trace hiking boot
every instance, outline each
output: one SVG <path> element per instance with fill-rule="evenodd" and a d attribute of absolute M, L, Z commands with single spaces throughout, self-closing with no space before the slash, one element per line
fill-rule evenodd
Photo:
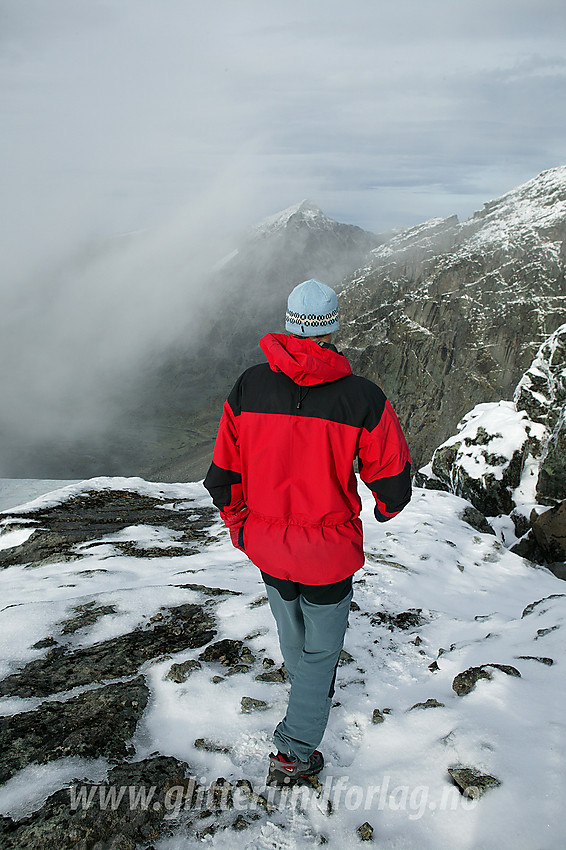
<path fill-rule="evenodd" d="M 276 755 L 270 752 L 270 763 L 267 784 L 276 785 L 289 784 L 305 777 L 318 774 L 324 768 L 324 759 L 321 752 L 315 750 L 306 762 L 301 761 L 295 756 L 286 754 L 279 752 Z"/>

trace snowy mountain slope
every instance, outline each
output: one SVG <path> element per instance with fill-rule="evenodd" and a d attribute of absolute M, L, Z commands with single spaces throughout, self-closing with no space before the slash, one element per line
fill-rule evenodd
<path fill-rule="evenodd" d="M 542 174 L 499 199 L 493 201 L 461 225 L 456 218 L 433 220 L 398 234 L 372 252 L 371 261 L 345 285 L 339 299 L 344 321 L 338 338 L 355 369 L 370 378 L 380 377 L 407 431 L 416 466 L 430 460 L 431 448 L 440 444 L 454 431 L 458 420 L 476 404 L 508 398 L 543 340 L 566 320 L 566 166 Z"/>
<path fill-rule="evenodd" d="M 358 826 L 370 822 L 377 846 L 402 850 L 561 848 L 566 837 L 562 815 L 562 782 L 565 766 L 566 725 L 562 708 L 566 682 L 561 658 L 566 599 L 560 580 L 507 551 L 492 535 L 480 534 L 459 518 L 468 503 L 452 494 L 418 489 L 404 513 L 383 527 L 372 520 L 372 495 L 363 490 L 366 564 L 356 575 L 353 607 L 329 725 L 322 746 L 327 760 L 319 796 L 307 788 L 301 797 L 274 799 L 269 807 L 234 797 L 234 807 L 207 814 L 205 801 L 178 810 L 171 795 L 165 823 L 172 834 L 151 839 L 156 850 L 200 847 L 204 838 L 212 847 L 293 848 L 325 839 L 331 849 L 359 847 Z M 255 678 L 281 663 L 275 632 L 257 569 L 230 546 L 227 532 L 216 519 L 188 555 L 158 556 L 180 542 L 179 533 L 159 524 L 126 526 L 119 534 L 97 536 L 74 551 L 80 558 L 35 566 L 11 565 L 0 573 L 1 596 L 0 629 L 4 678 L 45 652 L 32 646 L 50 636 L 70 651 L 93 647 L 159 620 L 160 610 L 179 604 L 201 604 L 214 616 L 216 633 L 210 645 L 222 639 L 243 641 L 255 657 L 240 670 L 203 660 L 184 682 L 165 678 L 173 665 L 200 658 L 203 648 L 186 649 L 141 665 L 150 696 L 133 736 L 134 762 L 156 752 L 188 762 L 187 774 L 206 787 L 220 775 L 233 785 L 246 778 L 263 795 L 270 735 L 285 708 L 287 684 Z M 22 510 L 5 513 L 0 545 L 5 553 L 31 531 L 22 529 L 37 508 L 64 503 L 76 495 L 111 491 L 157 497 L 163 517 L 171 506 L 186 518 L 186 528 L 209 501 L 202 485 L 152 485 L 140 479 L 91 479 L 40 498 Z M 78 777 L 100 784 L 109 765 L 105 757 L 87 759 L 76 756 L 26 766 L 0 787 L 1 811 L 16 819 L 43 806 L 45 797 Z M 448 768 L 470 767 L 501 782 L 476 801 L 461 796 L 449 778 Z M 3 696 L 0 707 L 5 716 L 39 709 L 41 697 Z M 459 696 L 452 687 L 456 675 L 483 666 L 484 675 L 467 694 Z M 243 714 L 240 701 L 246 696 L 266 702 L 265 710 Z M 55 695 L 59 701 L 105 685 L 97 683 Z M 4 840 L 18 839 L 17 824 L 3 821 Z M 92 602 L 100 614 L 93 623 L 83 619 Z M 142 549 L 140 558 L 119 548 L 128 542 Z M 20 530 L 8 522 L 9 514 L 20 516 Z M 233 593 L 210 595 L 205 588 L 222 588 Z"/>

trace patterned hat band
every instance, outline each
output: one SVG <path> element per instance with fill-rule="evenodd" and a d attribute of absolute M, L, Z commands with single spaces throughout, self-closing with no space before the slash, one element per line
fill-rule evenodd
<path fill-rule="evenodd" d="M 302 325 L 313 327 L 324 327 L 335 324 L 338 320 L 338 311 L 335 311 L 322 316 L 318 316 L 314 314 L 300 314 L 295 312 L 287 311 L 286 314 L 286 321 L 291 324 Z"/>

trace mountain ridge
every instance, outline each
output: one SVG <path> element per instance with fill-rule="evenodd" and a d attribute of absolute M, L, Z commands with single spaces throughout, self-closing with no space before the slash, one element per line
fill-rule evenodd
<path fill-rule="evenodd" d="M 0 472 L 6 477 L 73 478 L 104 474 L 142 475 L 152 480 L 195 480 L 205 475 L 221 406 L 235 379 L 244 369 L 263 359 L 257 342 L 266 331 L 282 329 L 287 293 L 300 281 L 314 276 L 337 288 L 342 325 L 334 341 L 349 359 L 355 372 L 382 384 L 407 433 L 416 469 L 429 461 L 435 448 L 455 432 L 458 421 L 476 404 L 509 398 L 543 340 L 566 321 L 566 165 L 549 170 L 492 201 L 461 223 L 456 215 L 432 219 L 395 233 L 375 234 L 330 219 L 312 200 L 304 199 L 251 227 L 211 270 L 207 277 L 194 283 L 203 293 L 200 315 L 181 336 L 163 334 L 162 348 L 136 363 L 120 390 L 118 415 L 110 424 L 93 422 L 88 434 L 66 434 L 28 444 L 15 428 L 7 437 L 11 447 L 9 467 Z M 138 234 L 134 243 L 128 239 L 122 249 L 136 251 L 150 237 Z"/>
<path fill-rule="evenodd" d="M 509 397 L 544 339 L 566 320 L 566 167 L 550 170 L 487 205 L 462 225 L 455 217 L 432 220 L 402 232 L 371 252 L 368 263 L 345 283 L 340 293 L 341 327 L 336 339 L 357 372 L 382 382 L 406 428 L 417 467 L 429 459 L 433 449 L 453 432 L 458 421 L 474 404 Z"/>

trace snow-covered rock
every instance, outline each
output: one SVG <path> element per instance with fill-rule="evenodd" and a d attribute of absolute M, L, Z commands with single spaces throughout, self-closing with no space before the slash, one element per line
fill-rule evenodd
<path fill-rule="evenodd" d="M 544 504 L 554 504 L 556 500 L 566 498 L 566 324 L 559 327 L 540 348 L 534 361 L 519 383 L 514 396 L 515 404 L 518 410 L 525 410 L 533 421 L 544 425 L 546 432 L 546 438 L 542 447 L 537 484 L 537 500 Z"/>
<path fill-rule="evenodd" d="M 563 513 L 558 509 L 562 499 L 566 501 L 566 325 L 562 325 L 540 347 L 530 367 L 519 382 L 512 401 L 479 404 L 465 416 L 458 426 L 458 432 L 435 450 L 431 461 L 417 473 L 416 480 L 421 486 L 449 491 L 468 499 L 484 516 L 501 518 L 496 524 L 504 537 L 507 524 L 507 542 L 514 543 L 509 524 L 502 519 L 502 515 L 510 516 L 517 537 L 524 537 L 514 550 L 527 557 L 547 565 L 557 573 L 565 572 L 555 564 L 562 559 Z M 554 505 L 553 511 L 544 513 L 544 505 Z M 528 532 L 532 522 L 534 531 Z"/>
<path fill-rule="evenodd" d="M 435 482 L 433 486 L 459 495 L 469 500 L 485 517 L 511 513 L 520 497 L 517 491 L 522 482 L 525 461 L 530 446 L 535 439 L 539 444 L 546 434 L 544 426 L 529 419 L 526 411 L 518 411 L 513 402 L 503 402 L 478 404 L 458 425 L 458 433 L 447 440 L 433 452 L 431 464 L 421 470 L 418 481 L 426 486 L 429 480 Z M 521 494 L 528 495 L 524 484 Z M 534 491 L 528 494 L 534 503 Z"/>

